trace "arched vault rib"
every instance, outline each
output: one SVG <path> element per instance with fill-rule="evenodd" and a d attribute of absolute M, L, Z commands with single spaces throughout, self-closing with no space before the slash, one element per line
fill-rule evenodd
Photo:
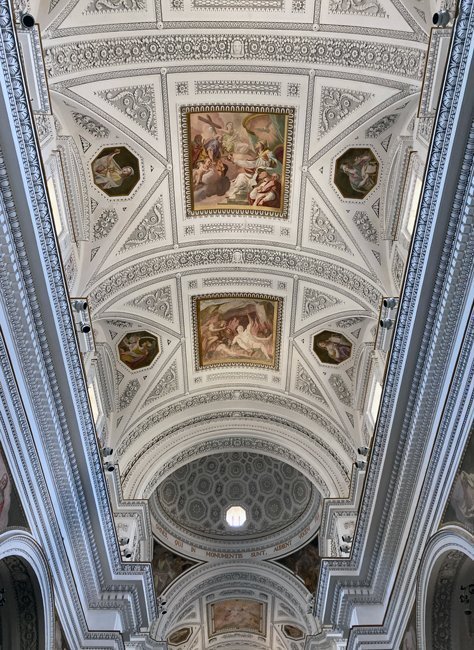
<path fill-rule="evenodd" d="M 237 566 L 228 561 L 221 560 L 206 564 L 183 576 L 172 585 L 166 592 L 166 596 L 169 610 L 175 612 L 178 618 L 190 604 L 206 598 L 210 593 L 215 594 L 225 590 L 229 596 L 229 586 L 238 584 L 238 588 L 255 590 L 284 601 L 296 615 L 295 623 L 302 625 L 309 633 L 315 633 L 317 624 L 313 616 L 308 613 L 307 602 L 308 592 L 301 580 L 295 577 L 286 569 L 276 564 L 256 560 L 248 561 Z M 177 618 L 161 617 L 153 623 L 150 632 L 151 639 L 167 635 L 175 623 Z"/>
<path fill-rule="evenodd" d="M 161 274 L 205 267 L 235 268 L 236 264 L 247 270 L 252 266 L 268 268 L 273 271 L 288 272 L 312 278 L 320 278 L 356 293 L 366 304 L 368 309 L 375 313 L 378 308 L 382 294 L 373 281 L 365 278 L 360 270 L 356 273 L 335 262 L 313 256 L 285 250 L 236 246 L 223 248 L 203 247 L 197 249 L 168 253 L 143 260 L 115 272 L 91 289 L 90 297 L 92 310 L 96 310 L 117 293 L 145 279 L 161 278 Z M 239 255 L 238 260 L 234 254 L 237 249 Z"/>
<path fill-rule="evenodd" d="M 235 448 L 265 453 L 293 465 L 313 483 L 324 497 L 346 497 L 349 487 L 351 462 L 347 458 L 341 458 L 332 446 L 307 429 L 282 418 L 266 416 L 264 425 L 260 413 L 227 411 L 190 419 L 186 422 L 172 427 L 157 435 L 139 449 L 129 461 L 122 474 L 124 496 L 129 499 L 148 498 L 161 481 L 180 466 L 195 458 Z"/>
<path fill-rule="evenodd" d="M 336 423 L 329 415 L 320 413 L 316 404 L 311 407 L 287 395 L 280 395 L 267 391 L 238 388 L 239 398 L 247 411 L 251 406 L 254 417 L 262 419 L 266 422 L 278 412 L 284 421 L 291 424 L 295 415 L 301 420 L 307 421 L 306 428 L 317 425 L 321 438 L 329 441 L 349 463 L 355 460 L 355 444 L 347 434 Z M 157 427 L 162 426 L 165 419 L 170 418 L 169 429 L 175 425 L 184 426 L 186 420 L 180 416 L 191 411 L 203 418 L 217 417 L 216 412 L 216 404 L 225 402 L 232 406 L 232 412 L 237 412 L 236 397 L 236 391 L 232 389 L 224 389 L 216 391 L 209 391 L 205 393 L 186 397 L 164 407 L 145 414 L 139 422 L 135 423 L 132 429 L 122 437 L 117 446 L 117 458 L 125 463 L 135 450 L 135 454 L 140 449 L 149 431 Z M 197 412 L 201 407 L 207 408 L 209 413 Z M 219 412 L 225 412 L 221 404 Z"/>
<path fill-rule="evenodd" d="M 119 34 L 103 38 L 90 38 L 81 41 L 81 36 L 47 47 L 45 61 L 50 79 L 62 79 L 88 70 L 99 71 L 125 65 L 143 68 L 159 64 L 171 66 L 194 61 L 223 63 L 234 58 L 232 54 L 236 42 L 246 53 L 246 61 L 274 62 L 276 52 L 281 63 L 296 63 L 303 67 L 331 67 L 336 71 L 356 68 L 377 75 L 386 75 L 402 79 L 421 80 L 423 73 L 424 53 L 422 44 L 387 44 L 387 39 L 374 37 L 370 39 L 349 37 L 345 35 L 298 35 L 258 33 L 220 33 L 218 39 L 211 33 L 172 33 L 160 34 L 150 32 L 132 36 Z"/>

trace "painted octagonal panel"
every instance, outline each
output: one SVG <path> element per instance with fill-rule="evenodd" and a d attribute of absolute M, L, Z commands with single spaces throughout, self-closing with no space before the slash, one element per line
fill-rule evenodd
<path fill-rule="evenodd" d="M 343 197 L 347 199 L 363 199 L 377 185 L 379 170 L 379 162 L 370 148 L 350 148 L 341 156 L 336 161 L 334 176 L 334 183 Z"/>
<path fill-rule="evenodd" d="M 120 361 L 126 365 L 130 370 L 138 370 L 149 366 L 160 352 L 158 338 L 154 335 L 146 331 L 134 331 L 126 334 L 121 340 L 118 345 L 118 349 Z"/>
<path fill-rule="evenodd" d="M 94 183 L 101 190 L 110 197 L 121 197 L 128 196 L 135 187 L 140 179 L 139 163 L 137 158 L 127 147 L 120 146 L 118 147 L 110 147 L 102 149 L 91 165 Z"/>
<path fill-rule="evenodd" d="M 168 638 L 168 643 L 171 645 L 180 645 L 186 642 L 190 637 L 192 632 L 192 628 L 188 627 L 184 627 L 172 633 Z"/>
<path fill-rule="evenodd" d="M 352 344 L 343 334 L 333 331 L 325 330 L 313 336 L 313 350 L 321 362 L 334 365 L 338 365 L 350 358 L 352 350 Z"/>

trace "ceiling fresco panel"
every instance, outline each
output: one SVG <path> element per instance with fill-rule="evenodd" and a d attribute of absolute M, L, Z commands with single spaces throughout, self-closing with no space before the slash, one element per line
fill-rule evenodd
<path fill-rule="evenodd" d="M 282 218 L 287 218 L 290 187 L 290 176 L 293 139 L 293 110 L 277 107 L 232 105 L 220 106 L 181 107 L 181 117 L 184 157 L 183 161 L 187 216 L 196 216 L 200 213 L 211 214 L 224 218 L 226 213 L 243 211 L 247 215 L 265 216 L 270 214 Z"/>
<path fill-rule="evenodd" d="M 197 358 L 197 368 L 202 369 L 208 366 L 220 366 L 248 364 L 254 366 L 268 366 L 273 369 L 278 369 L 279 362 L 280 339 L 283 299 L 274 297 L 256 294 L 212 294 L 208 296 L 193 297 L 193 315 L 194 335 Z"/>

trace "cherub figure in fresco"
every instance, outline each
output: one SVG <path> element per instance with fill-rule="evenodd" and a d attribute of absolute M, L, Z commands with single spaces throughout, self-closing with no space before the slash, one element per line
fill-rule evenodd
<path fill-rule="evenodd" d="M 97 185 L 101 185 L 103 189 L 108 189 L 120 187 L 123 181 L 134 174 L 134 169 L 130 166 L 126 166 L 122 167 L 115 161 L 115 157 L 122 152 L 117 148 L 111 153 L 99 158 L 92 163 L 92 168 L 94 177 L 94 181 Z"/>
<path fill-rule="evenodd" d="M 341 163 L 341 171 L 347 175 L 351 186 L 354 191 L 363 194 L 365 194 L 375 186 L 376 182 L 378 166 L 377 162 L 369 152 L 356 157 L 350 162 Z"/>
<path fill-rule="evenodd" d="M 10 497 L 11 487 L 8 474 L 5 470 L 6 469 L 0 454 L 0 533 L 8 526 L 10 505 L 11 505 Z"/>
<path fill-rule="evenodd" d="M 417 650 L 416 631 L 411 623 L 410 626 L 406 631 L 403 638 L 401 646 L 400 645 L 400 650 Z"/>
<path fill-rule="evenodd" d="M 317 345 L 319 348 L 324 349 L 330 358 L 339 363 L 349 358 L 351 353 L 351 346 L 342 336 L 333 333 L 331 336 L 318 342 Z"/>

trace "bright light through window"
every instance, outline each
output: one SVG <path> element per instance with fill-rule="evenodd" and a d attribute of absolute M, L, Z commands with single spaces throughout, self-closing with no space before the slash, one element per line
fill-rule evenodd
<path fill-rule="evenodd" d="M 233 506 L 227 509 L 226 516 L 226 520 L 230 527 L 240 527 L 245 523 L 246 519 L 246 513 L 245 509 L 240 506 Z"/>
<path fill-rule="evenodd" d="M 53 216 L 54 224 L 58 238 L 60 236 L 63 230 L 63 226 L 60 214 L 57 198 L 54 185 L 53 179 L 51 176 L 47 181 L 47 185 L 51 206 Z"/>
<path fill-rule="evenodd" d="M 97 401 L 95 389 L 93 384 L 88 384 L 88 391 L 90 400 L 91 408 L 93 414 L 94 420 L 97 423 L 100 413 L 100 412 Z"/>
<path fill-rule="evenodd" d="M 410 207 L 408 214 L 406 225 L 406 229 L 409 235 L 411 236 L 413 232 L 417 210 L 421 192 L 422 186 L 422 182 L 420 178 L 416 178 L 414 185 Z"/>
<path fill-rule="evenodd" d="M 373 422 L 375 422 L 377 416 L 381 398 L 382 394 L 382 387 L 380 383 L 376 382 L 373 389 L 372 396 L 372 400 L 370 406 L 370 415 Z"/>

